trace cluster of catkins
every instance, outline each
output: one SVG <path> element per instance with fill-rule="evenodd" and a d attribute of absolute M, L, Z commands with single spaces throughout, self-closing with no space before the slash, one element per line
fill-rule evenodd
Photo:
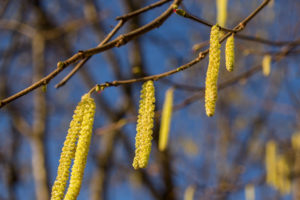
<path fill-rule="evenodd" d="M 205 85 L 206 85 L 205 94 L 205 103 L 206 113 L 209 117 L 213 116 L 215 112 L 215 108 L 217 97 L 217 85 L 220 63 L 221 49 L 221 45 L 219 42 L 220 34 L 220 29 L 218 25 L 214 25 L 211 29 L 210 39 L 209 58 L 209 62 L 206 76 L 206 80 Z M 234 38 L 233 34 L 227 39 L 226 44 L 225 55 L 226 65 L 226 69 L 231 72 L 234 68 Z"/>
<path fill-rule="evenodd" d="M 275 141 L 271 140 L 267 142 L 266 147 L 265 154 L 266 176 L 266 181 L 269 185 L 278 190 L 282 194 L 289 194 L 291 190 L 291 179 L 290 181 L 291 168 L 285 155 L 279 154 L 277 151 L 277 145 Z"/>
<path fill-rule="evenodd" d="M 74 112 L 62 151 L 57 172 L 57 176 L 52 189 L 51 200 L 75 200 L 79 194 L 81 186 L 92 134 L 92 130 L 95 112 L 95 104 L 89 93 L 84 95 L 83 95 Z M 151 150 L 152 130 L 154 125 L 155 95 L 155 90 L 153 82 L 151 80 L 145 82 L 142 87 L 140 98 L 140 104 L 136 130 L 137 131 L 136 138 L 136 148 L 133 166 L 135 169 L 144 168 L 147 166 Z M 173 93 L 173 89 L 169 89 L 166 93 L 166 98 L 162 115 L 162 124 L 160 134 L 160 141 L 159 148 L 162 152 L 166 148 L 170 123 L 172 109 Z M 73 159 L 74 161 L 72 168 L 71 177 L 70 174 L 70 169 Z M 69 180 L 69 186 L 67 192 L 65 192 L 68 180 Z"/>
<path fill-rule="evenodd" d="M 141 90 L 139 112 L 136 130 L 137 130 L 135 147 L 136 147 L 134 160 L 133 161 L 133 166 L 135 169 L 144 168 L 147 166 L 151 149 L 151 145 L 154 113 L 155 105 L 155 92 L 153 81 L 149 80 L 144 83 Z M 220 34 L 220 29 L 218 25 L 216 25 L 211 28 L 209 62 L 206 79 L 205 102 L 206 112 L 208 116 L 213 116 L 215 112 L 215 106 L 217 98 L 217 83 L 220 64 L 221 45 L 219 42 Z M 173 96 L 173 89 L 169 89 L 166 93 L 165 102 L 163 107 L 160 131 L 159 140 L 159 150 L 164 151 L 167 145 L 169 131 L 172 112 Z M 226 69 L 229 71 L 233 71 L 234 65 L 234 37 L 233 34 L 227 39 L 225 52 L 226 56 Z"/>
<path fill-rule="evenodd" d="M 53 186 L 51 196 L 51 200 L 60 200 L 64 198 L 66 200 L 75 200 L 79 193 L 81 185 L 85 167 L 91 139 L 92 133 L 92 129 L 94 120 L 95 108 L 95 103 L 89 94 L 85 94 L 81 99 L 74 112 L 72 121 L 71 121 L 67 136 L 63 146 L 58 168 L 57 172 L 57 176 Z M 69 185 L 67 192 L 65 193 L 66 186 L 69 179 L 70 169 L 71 164 L 73 159 L 74 159 Z"/>
<path fill-rule="evenodd" d="M 85 94 L 77 106 L 74 112 L 73 118 L 71 122 L 61 155 L 56 179 L 52 188 L 51 200 L 60 200 L 64 198 L 66 200 L 75 200 L 79 194 L 91 138 L 95 111 L 95 105 L 94 101 L 89 94 Z M 138 117 L 136 131 L 135 156 L 133 162 L 134 169 L 144 168 L 147 166 L 151 149 L 151 143 L 154 123 L 155 97 L 154 81 L 150 80 L 143 83 L 140 96 Z M 220 34 L 219 25 L 214 25 L 211 30 L 210 43 L 210 53 L 206 79 L 205 102 L 206 112 L 208 116 L 213 116 L 215 111 L 215 106 L 217 98 L 217 83 L 220 64 L 220 45 L 219 40 Z M 159 141 L 159 150 L 163 151 L 166 149 L 172 114 L 173 98 L 173 90 L 171 87 L 166 93 L 162 114 Z M 234 64 L 234 38 L 232 34 L 227 40 L 226 45 L 226 67 L 228 71 L 232 71 Z M 65 193 L 66 186 L 69 178 L 71 164 L 74 159 L 69 185 L 67 192 Z"/>

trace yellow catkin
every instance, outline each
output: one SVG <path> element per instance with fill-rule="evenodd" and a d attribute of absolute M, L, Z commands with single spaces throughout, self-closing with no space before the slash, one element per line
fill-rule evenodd
<path fill-rule="evenodd" d="M 271 57 L 270 55 L 266 55 L 263 57 L 262 64 L 262 71 L 264 76 L 269 76 L 269 75 L 271 71 Z"/>
<path fill-rule="evenodd" d="M 232 70 L 233 72 L 234 66 L 235 55 L 234 46 L 234 35 L 232 34 L 227 40 L 226 42 L 225 53 L 226 67 L 227 71 L 231 72 Z"/>
<path fill-rule="evenodd" d="M 84 112 L 84 104 L 81 100 L 77 106 L 74 112 L 72 121 L 70 123 L 68 133 L 62 149 L 62 151 L 57 172 L 57 176 L 53 186 L 51 196 L 51 200 L 60 200 L 63 198 L 67 182 L 69 178 L 69 172 L 72 160 L 74 158 L 76 146 L 77 139 L 80 131 Z"/>
<path fill-rule="evenodd" d="M 187 187 L 184 193 L 184 200 L 193 200 L 194 199 L 195 187 L 196 186 L 191 185 Z"/>
<path fill-rule="evenodd" d="M 291 139 L 291 143 L 293 148 L 294 149 L 299 151 L 300 149 L 300 132 L 297 132 L 293 134 Z"/>
<path fill-rule="evenodd" d="M 91 98 L 89 94 L 87 94 L 82 97 L 82 101 L 84 105 L 84 111 L 80 133 L 76 150 L 73 167 L 72 166 L 72 171 L 69 185 L 68 190 L 64 199 L 67 200 L 75 200 L 77 197 L 79 193 L 81 186 L 82 181 L 88 153 L 92 134 L 93 122 L 94 124 L 95 104 L 93 98 Z"/>
<path fill-rule="evenodd" d="M 160 151 L 164 151 L 165 150 L 167 146 L 171 120 L 172 114 L 173 100 L 173 96 L 174 90 L 175 89 L 171 88 L 167 90 L 165 95 L 165 99 L 162 112 L 160 129 L 159 140 L 159 149 Z"/>
<path fill-rule="evenodd" d="M 219 33 L 220 33 L 218 25 L 214 25 L 211 30 L 210 40 L 209 57 L 209 63 L 207 71 L 206 78 L 205 101 L 206 115 L 210 117 L 214 115 L 215 111 L 215 107 L 217 98 L 217 83 L 220 64 L 220 48 L 221 46 L 219 42 Z"/>
<path fill-rule="evenodd" d="M 217 12 L 217 22 L 221 27 L 225 27 L 226 26 L 227 14 L 227 0 L 216 0 Z"/>
<path fill-rule="evenodd" d="M 277 146 L 275 142 L 276 141 L 271 140 L 269 141 L 268 141 L 266 145 L 265 156 L 266 174 L 266 182 L 270 185 L 274 187 L 276 187 L 277 183 L 277 173 L 276 169 L 277 157 Z"/>
<path fill-rule="evenodd" d="M 279 155 L 277 161 L 277 167 L 278 181 L 276 187 L 280 192 L 282 195 L 289 194 L 291 191 L 291 183 L 289 178 L 290 172 L 289 166 L 287 162 L 285 157 L 283 155 Z"/>
<path fill-rule="evenodd" d="M 245 188 L 245 200 L 255 200 L 255 188 L 253 184 L 247 184 Z"/>
<path fill-rule="evenodd" d="M 134 169 L 144 168 L 147 166 L 151 149 L 151 144 L 153 128 L 153 123 L 155 104 L 155 90 L 154 85 L 152 80 L 145 82 L 142 87 L 140 98 L 141 98 L 139 106 L 139 113 L 138 117 L 136 130 L 137 132 L 135 139 L 136 140 L 135 147 L 136 148 L 135 152 L 135 156 L 133 161 L 133 165 Z"/>

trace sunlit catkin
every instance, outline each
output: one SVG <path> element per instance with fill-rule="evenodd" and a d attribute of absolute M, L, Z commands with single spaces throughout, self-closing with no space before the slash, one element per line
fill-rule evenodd
<path fill-rule="evenodd" d="M 262 64 L 262 71 L 264 76 L 269 76 L 269 75 L 271 71 L 271 57 L 270 55 L 266 55 L 263 57 Z"/>
<path fill-rule="evenodd" d="M 76 150 L 73 167 L 72 166 L 72 171 L 69 185 L 68 190 L 64 199 L 67 200 L 75 200 L 77 197 L 79 193 L 82 181 L 88 153 L 92 134 L 92 130 L 93 126 L 95 110 L 95 103 L 93 99 L 91 98 L 89 94 L 87 94 L 82 97 L 82 101 L 84 105 L 84 111 L 80 133 Z"/>
<path fill-rule="evenodd" d="M 191 185 L 187 187 L 184 193 L 184 200 L 193 200 L 194 199 L 195 187 L 194 185 Z"/>
<path fill-rule="evenodd" d="M 247 184 L 245 188 L 245 200 L 255 200 L 255 188 L 253 184 Z"/>
<path fill-rule="evenodd" d="M 218 25 L 214 25 L 211 30 L 210 40 L 209 57 L 209 63 L 206 76 L 206 81 L 205 86 L 206 84 L 205 93 L 205 103 L 206 113 L 209 117 L 213 116 L 215 112 L 215 108 L 217 97 L 217 83 L 220 64 L 220 48 L 221 46 L 219 42 L 219 33 L 220 33 Z"/>
<path fill-rule="evenodd" d="M 221 27 L 225 27 L 226 26 L 227 14 L 227 0 L 216 0 L 217 12 L 217 22 Z"/>
<path fill-rule="evenodd" d="M 136 140 L 135 147 L 136 148 L 135 152 L 135 156 L 133 161 L 133 165 L 134 169 L 144 168 L 147 166 L 151 149 L 151 144 L 153 128 L 153 123 L 155 104 L 155 90 L 154 85 L 152 80 L 145 82 L 142 87 L 140 98 L 141 98 L 139 106 L 139 113 L 138 117 L 136 130 L 137 132 L 135 139 Z"/>
<path fill-rule="evenodd" d="M 232 34 L 227 40 L 226 42 L 225 53 L 226 67 L 227 71 L 231 72 L 232 70 L 233 72 L 234 66 L 235 55 L 234 48 L 234 35 Z"/>
<path fill-rule="evenodd" d="M 164 151 L 166 149 L 167 145 L 170 127 L 170 124 L 172 115 L 173 99 L 173 94 L 174 90 L 175 89 L 171 88 L 167 90 L 165 95 L 165 99 L 162 112 L 160 129 L 159 140 L 159 149 L 160 151 Z"/>
<path fill-rule="evenodd" d="M 281 155 L 279 155 L 277 161 L 277 167 L 278 181 L 276 187 L 280 192 L 282 195 L 289 194 L 291 191 L 291 183 L 289 177 L 290 173 L 290 169 L 286 159 L 285 156 Z"/>
<path fill-rule="evenodd" d="M 291 142 L 293 149 L 299 151 L 300 149 L 300 132 L 297 132 L 293 134 L 291 140 Z"/>
<path fill-rule="evenodd" d="M 69 178 L 69 172 L 72 160 L 74 157 L 76 148 L 76 144 L 78 136 L 80 131 L 84 113 L 84 103 L 82 100 L 77 106 L 74 112 L 72 122 L 71 120 L 70 125 L 66 139 L 63 146 L 62 151 L 59 162 L 56 179 L 52 188 L 51 199 L 52 200 L 60 200 L 63 198 L 67 182 Z"/>
<path fill-rule="evenodd" d="M 275 142 L 276 141 L 271 140 L 267 142 L 265 152 L 265 156 L 266 174 L 266 182 L 270 185 L 274 187 L 275 187 L 278 185 L 278 181 L 276 165 L 277 161 L 277 146 Z"/>

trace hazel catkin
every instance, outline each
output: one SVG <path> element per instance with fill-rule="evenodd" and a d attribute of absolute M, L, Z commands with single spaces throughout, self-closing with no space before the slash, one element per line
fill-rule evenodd
<path fill-rule="evenodd" d="M 94 119 L 95 109 L 95 105 L 94 101 L 89 94 L 85 94 L 81 99 L 74 112 L 72 121 L 70 122 L 70 126 L 62 151 L 59 163 L 56 179 L 52 188 L 51 200 L 60 200 L 64 198 L 67 200 L 76 199 L 79 193 L 86 161 L 92 130 L 93 123 Z M 67 182 L 69 178 L 70 167 L 72 162 L 72 159 L 74 159 L 74 163 L 72 168 L 72 172 L 69 187 L 66 196 L 64 197 L 65 190 Z"/>
<path fill-rule="evenodd" d="M 87 94 L 82 97 L 82 100 L 84 104 L 84 111 L 80 133 L 76 150 L 75 154 L 74 163 L 72 167 L 72 169 L 70 181 L 68 190 L 64 199 L 67 200 L 75 200 L 79 194 L 83 177 L 85 165 L 86 165 L 87 157 L 92 134 L 92 130 L 94 121 L 95 108 L 95 103 L 93 99 L 91 98 L 89 94 Z"/>
<path fill-rule="evenodd" d="M 51 199 L 52 200 L 60 200 L 63 198 L 67 182 L 69 178 L 69 172 L 72 160 L 74 157 L 76 148 L 76 144 L 77 140 L 81 127 L 84 111 L 84 104 L 81 100 L 77 106 L 74 112 L 72 122 L 71 120 L 70 125 L 62 151 L 59 162 L 56 179 L 52 188 Z"/>
<path fill-rule="evenodd" d="M 206 84 L 205 91 L 205 103 L 206 113 L 209 117 L 213 116 L 215 112 L 215 108 L 217 97 L 217 83 L 220 64 L 220 48 L 221 46 L 219 42 L 219 37 L 220 31 L 218 25 L 214 25 L 211 29 L 210 39 L 209 58 L 209 62 L 206 77 L 206 81 L 205 86 Z"/>
<path fill-rule="evenodd" d="M 225 27 L 226 26 L 227 14 L 227 1 L 229 0 L 216 0 L 217 12 L 217 22 L 221 27 Z"/>
<path fill-rule="evenodd" d="M 166 149 L 167 145 L 170 127 L 170 124 L 172 115 L 173 99 L 173 94 L 174 90 L 175 89 L 171 88 L 166 91 L 164 105 L 163 103 L 163 108 L 162 112 L 160 128 L 159 139 L 159 144 L 158 146 L 160 151 L 164 151 Z"/>
<path fill-rule="evenodd" d="M 266 145 L 265 156 L 266 174 L 266 182 L 270 185 L 274 186 L 274 188 L 277 184 L 277 173 L 276 169 L 277 157 L 277 145 L 274 140 L 269 140 Z"/>
<path fill-rule="evenodd" d="M 269 76 L 271 71 L 271 63 L 272 59 L 271 55 L 268 55 L 268 54 L 264 56 L 262 62 L 262 71 L 264 76 Z"/>
<path fill-rule="evenodd" d="M 234 49 L 234 36 L 233 34 L 229 37 L 228 38 L 226 42 L 225 48 L 225 52 L 226 68 L 229 72 L 233 71 L 234 67 L 235 54 Z"/>
<path fill-rule="evenodd" d="M 134 169 L 144 168 L 147 166 L 149 157 L 151 150 L 151 144 L 153 128 L 153 123 L 155 104 L 155 90 L 154 85 L 152 80 L 145 82 L 142 87 L 140 98 L 141 98 L 139 106 L 139 113 L 137 123 L 136 131 L 137 131 L 135 139 L 136 140 L 135 147 L 136 148 L 135 152 L 135 156 L 133 161 L 133 165 Z"/>

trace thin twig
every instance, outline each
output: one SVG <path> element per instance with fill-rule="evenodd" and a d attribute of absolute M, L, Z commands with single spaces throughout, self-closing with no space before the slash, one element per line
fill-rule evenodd
<path fill-rule="evenodd" d="M 274 41 L 262 38 L 251 36 L 239 34 L 237 34 L 236 37 L 237 38 L 239 39 L 251 41 L 260 43 L 273 46 L 284 46 L 289 44 L 293 44 L 295 43 L 299 44 L 299 41 Z"/>
<path fill-rule="evenodd" d="M 166 3 L 172 1 L 170 0 L 162 0 L 160 1 L 159 1 L 149 5 L 142 8 L 129 13 L 121 16 L 116 17 L 116 20 L 126 20 L 140 14 L 156 7 L 158 7 Z"/>
<path fill-rule="evenodd" d="M 237 83 L 242 80 L 247 79 L 251 77 L 258 72 L 261 71 L 261 65 L 256 65 L 258 66 L 253 67 L 249 70 L 243 73 L 223 82 L 218 85 L 218 90 L 222 90 L 227 88 L 228 87 Z M 136 121 L 137 117 L 135 116 L 129 116 L 131 117 L 121 119 L 118 121 L 97 129 L 96 133 L 101 135 L 107 133 L 105 132 L 110 132 L 118 130 L 130 123 L 132 123 Z M 187 88 L 187 90 L 193 90 L 198 93 L 196 93 L 187 98 L 180 103 L 173 106 L 173 111 L 176 111 L 181 109 L 204 97 L 204 93 L 205 88 L 203 87 L 189 86 L 191 88 Z M 295 48 L 295 44 L 288 46 L 274 56 L 274 62 L 278 62 L 286 56 L 291 53 L 294 48 Z M 157 110 L 156 112 L 155 110 L 155 117 L 159 117 L 161 114 L 161 110 Z M 184 85 L 178 84 L 181 88 L 181 89 L 186 86 Z M 172 86 L 174 86 L 173 83 Z"/>
<path fill-rule="evenodd" d="M 111 82 L 107 82 L 102 84 L 98 84 L 89 91 L 91 93 L 97 89 L 98 87 L 101 91 L 102 90 L 107 87 L 116 86 L 120 85 L 127 84 L 144 81 L 151 80 L 155 80 L 155 81 L 164 77 L 171 75 L 189 68 L 197 63 L 204 58 L 208 51 L 203 52 L 205 53 L 200 53 L 199 56 L 188 63 L 181 66 L 177 68 L 160 74 L 148 76 L 143 77 L 139 78 L 124 80 L 116 80 Z"/>
<path fill-rule="evenodd" d="M 210 23 L 207 21 L 199 18 L 189 13 L 184 10 L 180 9 L 175 9 L 175 12 L 179 15 L 192 20 L 198 22 L 207 26 L 211 27 L 215 24 Z M 255 10 L 246 18 L 239 24 L 239 28 L 243 29 L 251 19 L 259 13 L 271 0 L 266 0 Z M 230 29 L 223 27 L 219 26 L 221 30 L 228 32 L 235 33 L 240 31 L 236 28 L 232 29 Z"/>
<path fill-rule="evenodd" d="M 272 46 L 278 46 L 278 47 L 282 46 L 295 44 L 300 45 L 300 44 L 299 40 L 291 41 L 275 41 L 262 38 L 259 37 L 246 35 L 238 33 L 238 34 L 235 35 L 235 38 L 242 40 L 244 40 L 259 43 Z M 208 45 L 209 45 L 209 40 L 199 43 L 194 45 L 192 49 L 194 50 L 192 51 L 197 51 L 202 48 Z"/>
<path fill-rule="evenodd" d="M 104 51 L 115 47 L 119 47 L 124 45 L 129 41 L 155 28 L 157 28 L 161 25 L 162 25 L 165 20 L 172 14 L 174 4 L 181 4 L 179 3 L 183 0 L 174 0 L 174 3 L 163 13 L 158 17 L 149 23 L 145 25 L 126 34 L 121 35 L 117 38 L 116 39 L 101 46 L 82 51 L 80 51 L 68 59 L 62 62 L 63 65 L 69 65 L 76 62 L 81 59 L 83 59 L 89 56 L 100 53 Z"/>
<path fill-rule="evenodd" d="M 181 16 L 185 18 L 187 18 L 200 23 L 210 27 L 211 27 L 215 24 L 213 24 L 207 21 L 195 16 L 196 15 L 191 14 L 185 10 L 181 9 L 174 9 L 175 13 L 176 13 Z M 220 29 L 224 31 L 229 32 L 236 33 L 237 31 L 238 30 L 230 29 L 223 27 L 219 26 Z"/>
<path fill-rule="evenodd" d="M 0 22 L 0 29 L 4 29 L 11 30 L 18 32 L 30 38 L 33 38 L 36 32 L 36 29 L 29 25 L 15 20 L 10 19 L 12 20 L 1 19 Z"/>
<path fill-rule="evenodd" d="M 88 57 L 82 60 L 73 68 L 71 72 L 62 79 L 59 83 L 55 85 L 55 88 L 58 88 L 62 86 L 78 71 L 91 57 L 91 56 Z M 124 24 L 125 22 L 125 20 L 120 20 L 119 22 L 114 28 L 106 37 L 98 46 L 98 47 L 103 45 L 111 39 Z"/>
<path fill-rule="evenodd" d="M 133 39 L 162 25 L 165 20 L 172 14 L 172 8 L 173 10 L 172 4 L 167 10 L 158 17 L 151 22 L 141 27 L 126 34 L 120 36 L 116 39 L 100 47 L 93 48 L 86 51 L 81 51 L 77 53 L 65 61 L 59 62 L 57 68 L 49 74 L 40 80 L 34 83 L 28 87 L 17 93 L 7 98 L 0 101 L 0 108 L 9 103 L 23 96 L 41 86 L 47 84 L 58 74 L 62 71 L 69 65 L 87 57 L 104 51 L 110 49 L 114 47 L 118 47 L 124 45 L 129 41 Z M 177 5 L 181 3 L 182 0 L 174 0 L 173 3 Z"/>
<path fill-rule="evenodd" d="M 97 84 L 88 92 L 91 93 L 97 90 L 102 90 L 108 87 L 121 85 L 150 80 L 154 80 L 155 81 L 157 80 L 176 73 L 187 69 L 191 67 L 206 57 L 206 56 L 209 52 L 209 49 L 199 53 L 198 57 L 194 59 L 188 63 L 181 66 L 177 68 L 160 74 L 148 76 L 143 77 L 139 78 L 124 80 L 116 80 L 111 82 L 107 82 L 102 84 Z M 247 17 L 236 26 L 235 26 L 233 30 L 238 31 L 236 32 L 242 31 L 247 23 L 257 14 L 258 14 L 261 9 L 267 5 L 270 0 L 266 0 L 256 9 Z M 229 32 L 219 39 L 221 44 L 227 37 L 234 33 L 230 32 Z"/>
<path fill-rule="evenodd" d="M 21 97 L 30 92 L 43 85 L 47 85 L 50 81 L 51 80 L 65 68 L 67 66 L 61 66 L 63 67 L 58 67 L 48 75 L 43 78 L 40 80 L 34 83 L 30 86 L 15 94 L 5 99 L 1 100 L 0 104 L 0 108 L 9 103 Z"/>

